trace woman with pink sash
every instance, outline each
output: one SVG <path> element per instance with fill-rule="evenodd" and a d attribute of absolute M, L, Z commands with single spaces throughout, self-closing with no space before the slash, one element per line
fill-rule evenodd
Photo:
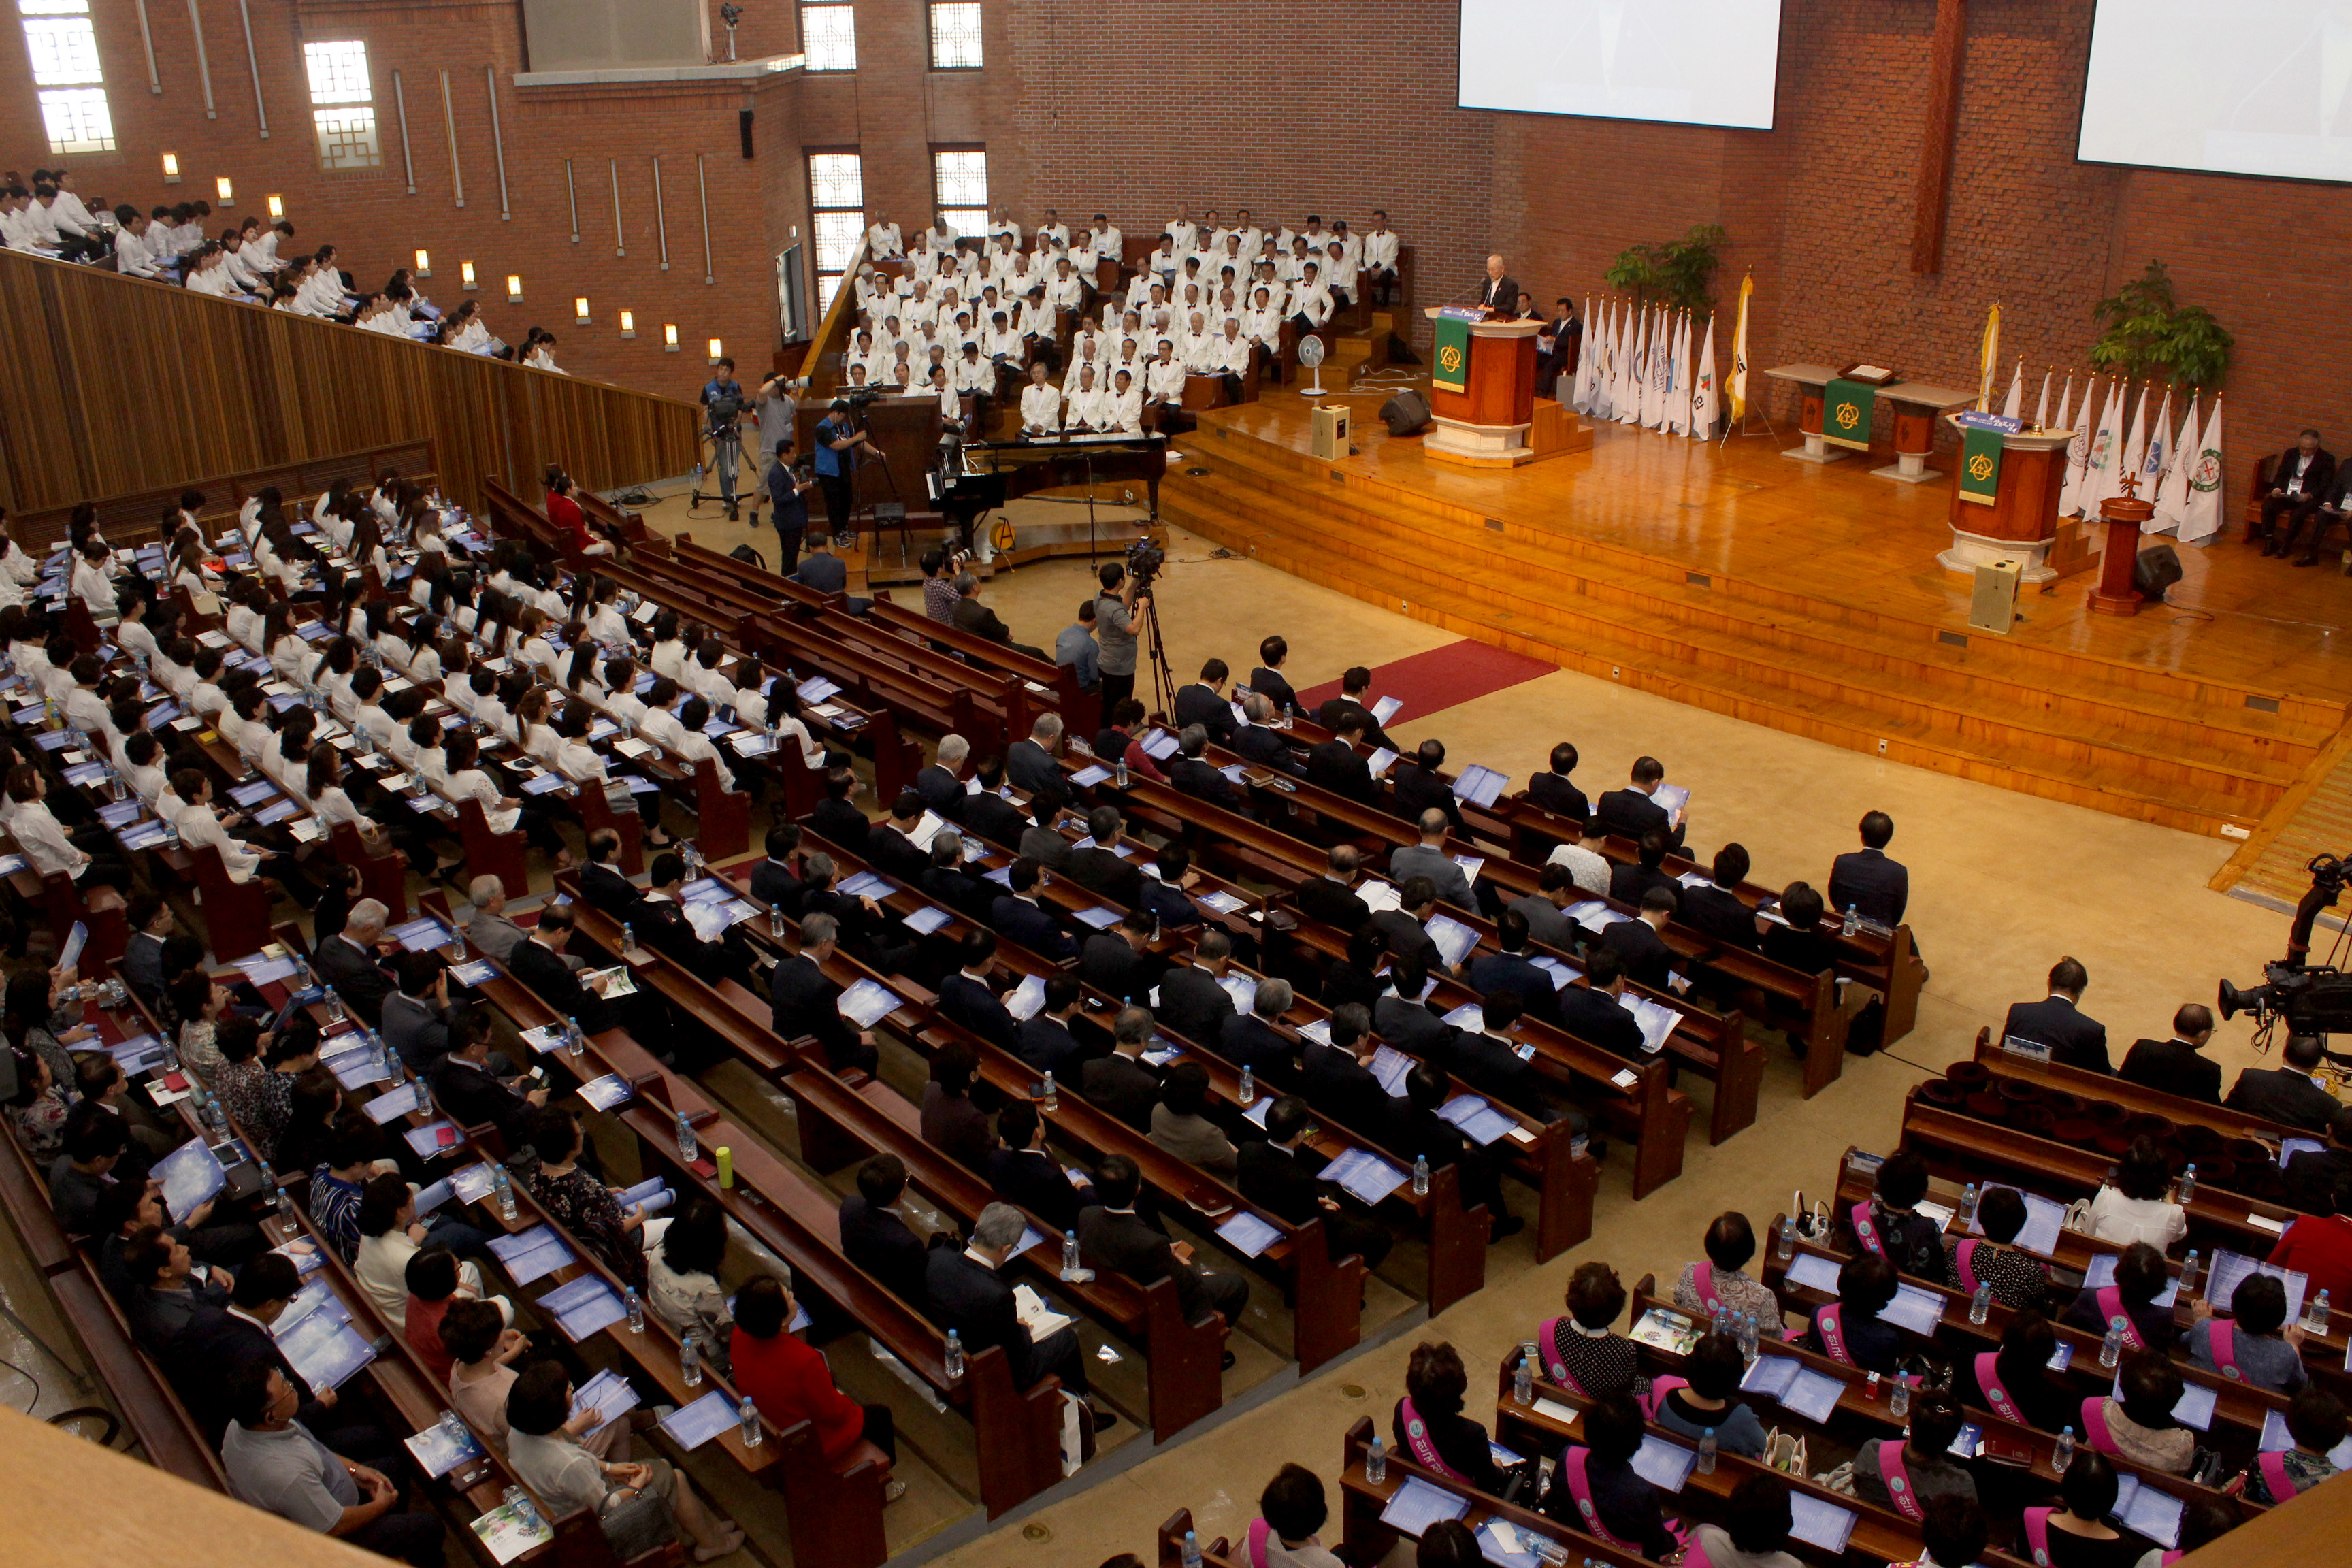
<path fill-rule="evenodd" d="M 2170 1475 L 2186 1475 L 2194 1459 L 2197 1436 L 2171 1415 L 2182 1396 L 2184 1384 L 2178 1366 L 2161 1352 L 2143 1352 L 2124 1361 L 2116 1381 L 2119 1394 L 2094 1395 L 2080 1405 L 2084 1441 L 2097 1451 L 2120 1457 L 2144 1468 Z"/>
<path fill-rule="evenodd" d="M 2001 1419 L 2054 1434 L 2062 1426 L 2078 1425 L 2079 1397 L 2057 1380 L 2047 1368 L 2056 1347 L 2055 1331 L 2038 1310 L 2016 1312 L 2002 1329 L 2000 1351 L 1980 1352 L 1963 1360 L 1964 1383 L 1975 1385 L 1957 1390 L 1965 1403 L 1985 1407 Z"/>
<path fill-rule="evenodd" d="M 1677 1309 L 1708 1322 L 1720 1314 L 1743 1313 L 1754 1315 L 1760 1338 L 1784 1339 L 1780 1303 L 1771 1291 L 1745 1271 L 1757 1255 L 1758 1240 L 1747 1215 L 1737 1211 L 1727 1211 L 1709 1224 L 1703 1239 L 1706 1258 L 1685 1266 L 1676 1279 L 1672 1297 Z"/>
<path fill-rule="evenodd" d="M 2119 1489 L 2114 1468 L 2100 1453 L 2079 1449 L 2061 1483 L 2061 1506 L 2027 1508 L 2021 1515 L 2021 1547 L 2036 1568 L 2130 1568 L 2146 1550 L 2145 1542 L 2102 1522 L 2116 1505 Z"/>
<path fill-rule="evenodd" d="M 1890 1374 L 1895 1369 L 1902 1343 L 1897 1331 L 1876 1315 L 1895 1298 L 1895 1273 L 1884 1258 L 1863 1253 L 1846 1258 L 1839 1268 L 1839 1302 L 1817 1308 L 1802 1343 L 1843 1364 Z"/>
<path fill-rule="evenodd" d="M 2244 1479 L 2244 1494 L 2257 1502 L 2284 1502 L 2338 1473 L 2329 1455 L 2345 1441 L 2348 1426 L 2344 1403 L 2315 1384 L 2299 1392 L 2284 1417 L 2292 1449 L 2261 1454 Z"/>
<path fill-rule="evenodd" d="M 1244 1535 L 1244 1559 L 1249 1568 L 1345 1568 L 1340 1559 L 1322 1545 L 1317 1534 L 1329 1516 L 1323 1482 L 1313 1471 L 1295 1463 L 1285 1463 L 1267 1484 L 1260 1497 L 1260 1516 L 1252 1521 Z"/>
<path fill-rule="evenodd" d="M 1788 1485 L 1780 1476 L 1759 1472 L 1745 1476 L 1730 1494 L 1724 1524 L 1699 1524 L 1689 1532 L 1681 1568 L 1799 1568 L 1798 1560 L 1786 1550 L 1792 1524 Z"/>
<path fill-rule="evenodd" d="M 1612 1544 L 1664 1563 L 1679 1546 L 1666 1525 L 1657 1489 L 1633 1469 L 1632 1459 L 1642 1445 L 1645 1428 L 1641 1412 L 1630 1396 L 1620 1394 L 1599 1399 L 1585 1408 L 1580 1420 L 1583 1443 L 1570 1443 L 1557 1462 L 1542 1510 L 1551 1517 Z"/>
<path fill-rule="evenodd" d="M 1975 1225 L 1979 1234 L 1956 1237 L 1946 1242 L 1949 1266 L 1946 1279 L 1971 1297 L 1981 1284 L 1990 1288 L 1993 1300 L 2015 1310 L 2039 1307 L 2046 1298 L 2051 1277 L 2047 1264 L 2012 1245 L 2030 1217 L 2024 1200 L 2013 1187 L 1993 1186 L 1987 1189 L 1979 1204 Z"/>
<path fill-rule="evenodd" d="M 1628 1297 L 1615 1271 L 1607 1263 L 1589 1262 L 1576 1268 L 1566 1293 L 1567 1314 L 1545 1320 L 1536 1338 L 1540 1365 L 1547 1379 L 1578 1394 L 1595 1398 L 1633 1390 L 1636 1381 L 1636 1346 L 1611 1330 L 1625 1308 Z"/>
<path fill-rule="evenodd" d="M 1973 1476 L 1948 1451 L 1966 1421 L 1960 1405 L 1945 1393 L 1927 1392 L 1916 1394 L 1909 1411 L 1909 1436 L 1864 1442 L 1853 1463 L 1853 1493 L 1860 1500 L 1892 1509 L 1916 1522 L 1924 1519 L 1929 1503 L 1946 1496 L 1977 1497 Z"/>
<path fill-rule="evenodd" d="M 2287 1328 L 2288 1299 L 2283 1283 L 2273 1275 L 2259 1274 L 2242 1279 L 2230 1299 L 2228 1318 L 2214 1316 L 2210 1302 L 2201 1299 L 2195 1303 L 2196 1321 L 2187 1340 L 2189 1363 L 2264 1391 L 2292 1394 L 2309 1380 L 2302 1357 L 2303 1331 Z"/>
<path fill-rule="evenodd" d="M 1486 1426 L 1462 1414 L 1468 1385 L 1466 1370 L 1451 1343 L 1423 1342 L 1413 1350 L 1408 1363 L 1405 1396 L 1399 1401 L 1392 1416 L 1392 1431 L 1397 1451 L 1436 1474 L 1500 1496 L 1509 1480 L 1493 1456 Z"/>

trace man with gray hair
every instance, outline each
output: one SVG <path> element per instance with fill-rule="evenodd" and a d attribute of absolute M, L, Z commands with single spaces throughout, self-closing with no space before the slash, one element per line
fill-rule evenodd
<path fill-rule="evenodd" d="M 975 574 L 966 570 L 955 581 L 959 596 L 951 611 L 951 622 L 961 630 L 1039 658 L 1048 658 L 1042 648 L 1013 642 L 1009 628 L 993 609 L 983 602 L 983 586 Z"/>
<path fill-rule="evenodd" d="M 1013 1289 L 1000 1275 L 1025 1232 L 1026 1223 L 1021 1211 L 1003 1202 L 991 1202 L 975 1218 L 968 1246 L 960 1250 L 950 1247 L 933 1247 L 925 1258 L 925 1282 L 931 1317 L 944 1331 L 955 1332 L 968 1359 L 994 1349 L 1005 1355 L 1014 1388 L 1025 1391 L 1046 1377 L 1057 1377 L 1066 1390 L 1084 1399 L 1090 1394 L 1084 1354 L 1073 1328 L 1066 1326 L 1035 1342 L 1020 1321 Z M 1095 1431 L 1103 1431 L 1116 1422 L 1115 1415 L 1090 1407 Z"/>
<path fill-rule="evenodd" d="M 321 981 L 334 989 L 348 1008 L 371 1029 L 381 1028 L 383 1001 L 394 990 L 394 980 L 379 964 L 377 949 L 388 923 L 389 909 L 380 900 L 368 897 L 351 907 L 344 929 L 318 945 L 313 965 Z"/>
<path fill-rule="evenodd" d="M 1055 758 L 1064 730 L 1063 720 L 1055 713 L 1046 711 L 1036 718 L 1030 736 L 1011 745 L 1006 753 L 1006 773 L 1017 787 L 1033 793 L 1047 785 L 1061 786 L 1061 771 Z"/>
<path fill-rule="evenodd" d="M 1209 739 L 1205 726 L 1196 723 L 1186 725 L 1179 733 L 1179 755 L 1168 761 L 1169 780 L 1177 790 L 1225 810 L 1246 815 L 1247 807 L 1221 770 L 1203 757 Z"/>
<path fill-rule="evenodd" d="M 772 979 L 772 1030 L 787 1042 L 814 1037 L 836 1072 L 853 1068 L 872 1076 L 879 1058 L 871 1032 L 855 1031 L 836 1008 L 842 988 L 825 976 L 823 967 L 835 954 L 840 930 L 833 915 L 807 914 L 800 923 L 801 950 L 777 965 Z"/>
<path fill-rule="evenodd" d="M 1254 690 L 1242 702 L 1247 722 L 1236 729 L 1230 743 L 1233 749 L 1252 763 L 1289 776 L 1300 776 L 1304 770 L 1280 732 L 1274 727 L 1277 715 L 1270 699 Z"/>
<path fill-rule="evenodd" d="M 938 746 L 935 762 L 918 773 L 913 786 L 928 808 L 950 821 L 960 821 L 966 791 L 961 773 L 970 750 L 968 740 L 958 733 L 943 735 Z"/>
<path fill-rule="evenodd" d="M 1128 1006 L 1116 1016 L 1113 1026 L 1113 1055 L 1087 1059 L 1080 1069 L 1079 1092 L 1091 1104 L 1138 1131 L 1148 1134 L 1151 1110 L 1158 1095 L 1159 1077 L 1140 1058 L 1154 1035 L 1154 1015 L 1142 1006 Z"/>
<path fill-rule="evenodd" d="M 1234 1067 L 1248 1067 L 1259 1080 L 1288 1090 L 1297 1082 L 1297 1044 L 1272 1026 L 1296 1004 L 1295 988 L 1286 981 L 1268 977 L 1256 985 L 1249 1013 L 1225 1019 L 1219 1038 L 1219 1053 Z"/>
<path fill-rule="evenodd" d="M 527 939 L 527 933 L 504 914 L 508 900 L 501 879 L 498 875 L 486 873 L 473 878 L 467 888 L 472 913 L 465 924 L 466 937 L 487 956 L 503 966 L 516 947 Z"/>
<path fill-rule="evenodd" d="M 1400 885 L 1416 875 L 1429 878 L 1440 900 L 1465 910 L 1475 912 L 1478 906 L 1466 875 L 1444 847 L 1450 824 L 1444 811 L 1433 806 L 1422 812 L 1418 819 L 1419 844 L 1399 847 L 1391 855 L 1389 876 Z"/>

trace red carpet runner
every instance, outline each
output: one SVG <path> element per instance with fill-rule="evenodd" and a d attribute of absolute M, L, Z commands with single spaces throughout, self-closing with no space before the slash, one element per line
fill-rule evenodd
<path fill-rule="evenodd" d="M 1391 724 L 1423 718 L 1555 671 L 1559 667 L 1468 638 L 1373 668 L 1368 698 L 1394 697 L 1402 703 Z M 1340 693 L 1339 682 L 1336 679 L 1301 692 L 1301 700 L 1309 710 Z"/>

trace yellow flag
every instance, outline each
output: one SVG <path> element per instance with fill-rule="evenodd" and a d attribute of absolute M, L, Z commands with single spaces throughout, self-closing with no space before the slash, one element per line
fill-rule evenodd
<path fill-rule="evenodd" d="M 1750 297 L 1754 289 L 1751 273 L 1743 277 L 1738 297 L 1738 319 L 1731 357 L 1731 373 L 1728 383 L 1730 417 L 1735 427 L 1744 416 L 1748 369 L 1748 334 Z"/>
<path fill-rule="evenodd" d="M 1997 372 L 2000 351 L 2000 307 L 1997 302 L 1990 307 L 1980 351 L 1980 381 L 1977 407 L 1979 412 L 1990 412 L 1994 381 Z"/>

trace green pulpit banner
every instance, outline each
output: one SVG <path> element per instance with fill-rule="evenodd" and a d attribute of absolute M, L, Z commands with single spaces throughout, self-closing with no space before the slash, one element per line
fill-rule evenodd
<path fill-rule="evenodd" d="M 1989 505 L 1997 504 L 1997 489 L 2004 442 L 2003 433 L 1998 429 L 1965 428 L 1961 453 L 1958 494 L 1962 500 Z"/>
<path fill-rule="evenodd" d="M 1822 437 L 1825 442 L 1864 451 L 1869 448 L 1876 388 L 1864 384 L 1842 378 L 1828 382 L 1824 393 Z"/>
<path fill-rule="evenodd" d="M 1470 322 L 1463 319 L 1441 316 L 1434 321 L 1432 386 L 1435 390 L 1460 394 L 1466 392 L 1470 350 Z"/>

